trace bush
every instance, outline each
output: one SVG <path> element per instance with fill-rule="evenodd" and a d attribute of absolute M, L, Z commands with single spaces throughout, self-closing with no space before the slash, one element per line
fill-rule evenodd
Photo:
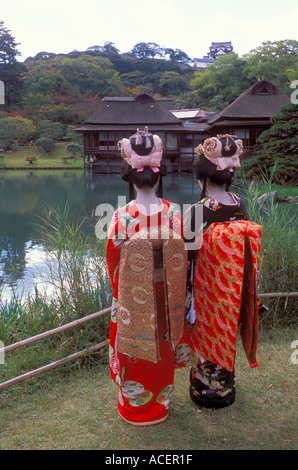
<path fill-rule="evenodd" d="M 73 142 L 66 145 L 66 150 L 71 153 L 75 155 L 78 153 L 82 154 L 83 150 L 83 146 L 79 144 Z"/>
<path fill-rule="evenodd" d="M 37 158 L 33 156 L 34 157 L 26 157 L 25 161 L 26 161 L 31 164 L 36 161 L 37 161 Z"/>
<path fill-rule="evenodd" d="M 41 138 L 49 138 L 55 141 L 58 141 L 62 139 L 64 133 L 64 129 L 63 125 L 59 122 L 55 122 L 48 120 L 43 120 L 40 124 L 38 128 L 38 132 Z"/>
<path fill-rule="evenodd" d="M 55 143 L 52 139 L 46 138 L 41 138 L 36 141 L 35 145 L 42 149 L 43 153 L 43 155 L 50 152 L 54 149 L 55 145 Z"/>
<path fill-rule="evenodd" d="M 260 178 L 264 173 L 275 182 L 281 184 L 287 182 L 297 182 L 298 148 L 297 144 L 298 122 L 298 116 L 297 105 L 290 103 L 283 107 L 280 114 L 272 118 L 273 125 L 267 130 L 260 135 L 258 144 L 255 148 L 255 155 L 250 159 L 243 162 L 243 168 L 248 178 L 256 176 Z"/>

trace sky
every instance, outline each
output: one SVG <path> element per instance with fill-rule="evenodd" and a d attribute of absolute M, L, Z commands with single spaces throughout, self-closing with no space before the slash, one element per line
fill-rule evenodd
<path fill-rule="evenodd" d="M 68 53 L 74 50 L 83 51 L 94 45 L 103 46 L 106 41 L 112 42 L 121 53 L 130 51 L 137 42 L 153 42 L 163 47 L 183 50 L 191 59 L 202 57 L 208 53 L 212 42 L 222 42 L 231 41 L 235 52 L 240 56 L 249 52 L 267 41 L 275 41 L 289 39 L 297 39 L 297 30 L 298 8 L 296 0 L 250 0 L 243 2 L 239 0 L 142 0 L 0 0 L 0 20 L 4 21 L 4 25 L 19 44 L 17 48 L 21 54 L 18 58 L 19 62 L 42 51 L 57 53 Z"/>

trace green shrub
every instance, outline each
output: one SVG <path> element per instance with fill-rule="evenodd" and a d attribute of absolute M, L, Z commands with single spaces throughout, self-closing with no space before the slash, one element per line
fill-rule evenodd
<path fill-rule="evenodd" d="M 272 118 L 273 125 L 259 136 L 259 141 L 255 149 L 253 157 L 243 162 L 243 169 L 249 179 L 256 176 L 262 179 L 262 174 L 267 174 L 272 181 L 280 184 L 286 182 L 297 182 L 298 148 L 297 140 L 298 126 L 298 111 L 297 105 L 290 103 L 283 107 L 280 114 Z"/>
<path fill-rule="evenodd" d="M 51 139 L 47 138 L 41 138 L 37 140 L 35 144 L 36 146 L 42 149 L 43 153 L 43 155 L 45 155 L 53 150 L 55 146 L 55 142 Z"/>

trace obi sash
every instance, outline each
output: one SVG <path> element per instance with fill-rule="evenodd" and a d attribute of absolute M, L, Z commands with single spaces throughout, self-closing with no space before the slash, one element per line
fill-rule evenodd
<path fill-rule="evenodd" d="M 148 233 L 145 237 L 136 235 L 123 243 L 121 249 L 119 269 L 117 347 L 118 352 L 156 363 L 159 358 L 158 345 L 158 335 L 157 318 L 157 310 L 159 306 L 159 299 L 155 297 L 154 255 L 153 251 L 155 243 L 160 243 L 163 260 L 162 267 L 165 292 L 165 302 L 169 342 L 172 349 L 177 346 L 182 335 L 185 318 L 185 288 L 187 269 L 187 253 L 183 240 L 175 234 L 168 234 L 167 239 L 155 239 Z"/>

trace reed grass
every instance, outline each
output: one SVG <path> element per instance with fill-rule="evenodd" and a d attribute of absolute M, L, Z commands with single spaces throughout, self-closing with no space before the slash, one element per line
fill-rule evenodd
<path fill-rule="evenodd" d="M 85 217 L 78 217 L 79 222 L 70 220 L 70 206 L 67 202 L 63 208 L 44 208 L 41 213 L 39 226 L 41 239 L 46 253 L 45 264 L 46 268 L 39 274 L 43 278 L 49 290 L 43 292 L 36 289 L 34 294 L 24 299 L 13 296 L 10 301 L 0 301 L 0 339 L 5 346 L 49 330 L 111 306 L 111 289 L 106 270 L 105 259 L 105 247 L 103 242 L 98 240 L 89 233 L 93 223 Z M 5 363 L 0 369 L 0 382 L 4 381 L 28 371 L 42 366 L 100 342 L 107 338 L 109 321 L 108 315 L 97 319 L 27 346 L 8 355 L 5 359 Z M 105 362 L 105 353 L 101 350 L 91 355 L 85 356 L 73 364 L 62 366 L 61 371 L 66 373 L 74 367 L 80 367 L 84 364 L 89 367 L 94 361 Z"/>
<path fill-rule="evenodd" d="M 95 222 L 84 216 L 77 215 L 76 221 L 71 219 L 70 205 L 66 203 L 64 207 L 46 207 L 41 211 L 39 226 L 41 241 L 46 253 L 46 269 L 39 274 L 51 289 L 51 294 L 36 289 L 34 294 L 25 299 L 15 296 L 9 301 L 0 301 L 0 339 L 6 346 L 111 306 L 112 293 L 106 269 L 105 252 L 105 242 L 96 239 L 94 229 Z M 258 200 L 259 196 L 265 192 L 271 194 L 273 188 L 271 181 L 265 178 L 260 182 L 251 183 L 242 178 L 237 191 L 246 201 L 250 218 L 263 226 L 260 260 L 265 249 L 267 253 L 260 277 L 258 288 L 258 292 L 286 292 L 297 291 L 297 206 L 275 203 L 272 197 L 268 197 L 265 204 L 261 206 Z M 100 342 L 108 336 L 109 315 L 45 339 L 9 354 L 0 370 L 0 378 L 1 382 L 64 357 L 82 349 Z M 260 325 L 262 329 L 272 328 L 277 330 L 294 326 L 297 322 L 297 298 L 283 298 L 271 299 L 265 298 L 264 303 L 270 310 L 262 315 Z M 71 370 L 85 366 L 89 369 L 94 363 L 107 363 L 105 351 L 100 351 L 63 366 L 58 370 L 61 375 L 68 374 Z M 45 381 L 49 379 L 55 372 L 47 372 Z"/>
<path fill-rule="evenodd" d="M 241 180 L 240 191 L 246 202 L 250 219 L 263 226 L 262 234 L 260 258 L 261 259 L 265 250 L 267 250 L 259 280 L 258 289 L 258 293 L 289 292 L 293 292 L 297 291 L 297 204 L 292 205 L 276 203 L 273 194 L 276 186 L 272 184 L 272 180 L 263 175 L 262 181 L 247 182 L 242 176 Z M 276 328 L 297 324 L 297 298 L 283 298 L 271 299 L 265 298 L 264 302 L 269 308 L 268 313 L 264 314 L 261 318 L 263 325 L 270 326 Z M 266 192 L 268 196 L 262 204 L 258 198 Z M 284 187 L 284 195 L 286 191 Z"/>

